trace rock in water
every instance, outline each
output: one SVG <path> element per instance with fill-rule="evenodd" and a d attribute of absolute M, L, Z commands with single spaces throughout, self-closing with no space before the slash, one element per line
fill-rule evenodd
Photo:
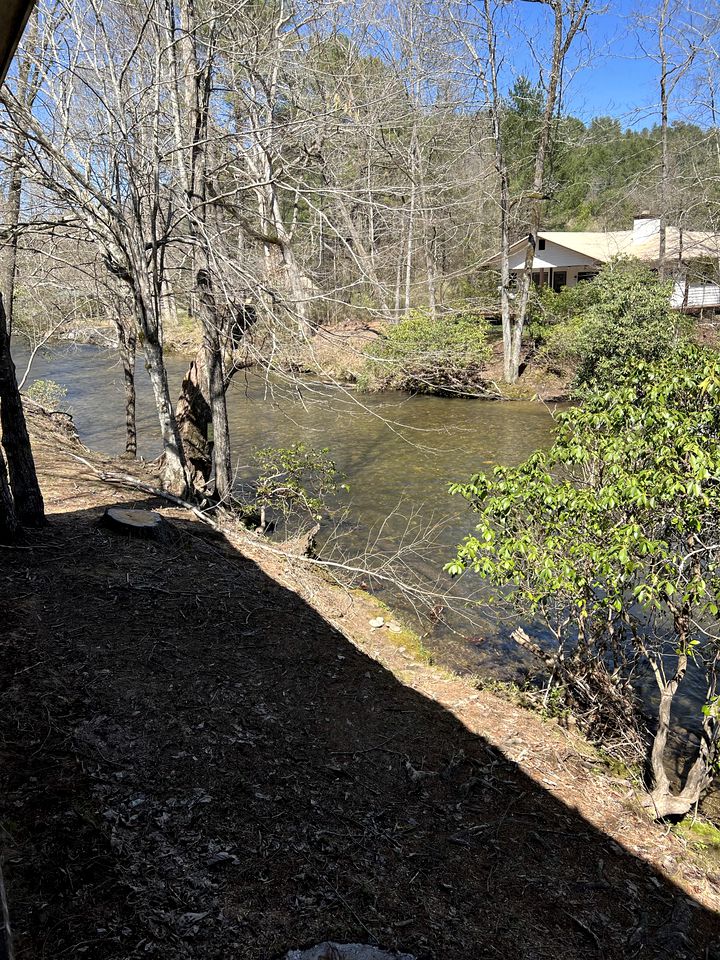
<path fill-rule="evenodd" d="M 325 942 L 306 950 L 291 950 L 285 955 L 284 960 L 416 960 L 412 955 L 386 951 L 375 947 L 358 944 L 340 944 L 332 942 Z"/>
<path fill-rule="evenodd" d="M 103 517 L 104 524 L 112 529 L 129 535 L 149 537 L 157 535 L 164 523 L 163 519 L 160 514 L 154 511 L 121 507 L 107 507 Z"/>

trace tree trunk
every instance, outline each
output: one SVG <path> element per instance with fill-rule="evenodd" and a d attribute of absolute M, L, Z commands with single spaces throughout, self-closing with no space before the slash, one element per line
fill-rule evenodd
<path fill-rule="evenodd" d="M 14 153 L 11 167 L 6 204 L 6 220 L 10 235 L 4 251 L 4 259 L 2 275 L 2 288 L 4 296 L 8 336 L 12 335 L 14 309 L 14 296 L 17 267 L 18 233 L 21 206 L 22 180 L 20 165 L 22 158 L 22 150 L 18 148 Z"/>
<path fill-rule="evenodd" d="M 239 360 L 233 356 L 233 349 L 237 350 L 257 320 L 257 312 L 248 305 L 241 306 L 234 318 L 229 338 L 214 324 L 216 308 L 211 297 L 207 319 L 212 325 L 207 343 L 204 341 L 198 357 L 192 363 L 182 382 L 181 392 L 176 408 L 176 416 L 191 475 L 191 482 L 196 489 L 204 492 L 211 475 L 214 453 L 216 472 L 219 463 L 223 465 L 224 475 L 216 486 L 217 495 L 222 498 L 229 496 L 232 486 L 231 462 L 226 402 L 227 389 L 236 371 L 252 365 L 252 359 Z M 215 361 L 215 370 L 211 376 L 208 367 L 209 356 L 216 347 L 220 352 L 220 362 Z M 218 409 L 217 427 L 214 422 L 212 404 L 213 398 Z M 204 293 L 198 297 L 204 322 L 206 317 L 203 307 Z M 226 441 L 217 452 L 218 437 L 227 437 Z M 210 440 L 210 425 L 213 429 L 214 442 Z M 222 383 L 217 380 L 218 373 L 223 377 Z M 217 343 L 213 344 L 213 332 L 217 338 Z M 223 351 L 223 340 L 227 342 Z"/>
<path fill-rule="evenodd" d="M 212 288 L 211 278 L 208 271 L 198 271 L 197 284 L 203 328 L 203 344 L 207 373 L 208 398 L 212 416 L 216 493 L 221 501 L 228 503 L 232 489 L 232 467 L 228 416 L 227 411 L 220 330 L 221 325 Z"/>
<path fill-rule="evenodd" d="M 200 354 L 191 364 L 182 382 L 180 396 L 177 403 L 175 413 L 179 431 L 189 470 L 191 486 L 197 491 L 204 492 L 212 473 L 212 443 L 209 438 L 209 429 L 212 422 L 212 413 L 207 398 L 207 377 L 204 368 L 204 349 L 201 348 Z"/>
<path fill-rule="evenodd" d="M 670 727 L 672 703 L 678 687 L 685 673 L 687 665 L 687 658 L 681 655 L 675 677 L 661 688 L 658 712 L 658 724 L 651 751 L 650 765 L 653 782 L 653 787 L 650 798 L 656 809 L 656 814 L 659 819 L 669 814 L 668 803 L 671 799 L 670 794 L 670 785 L 664 763 L 665 751 Z"/>
<path fill-rule="evenodd" d="M 0 447 L 0 543 L 11 543 L 16 537 L 18 525 L 12 495 L 9 486 L 5 460 Z"/>
<path fill-rule="evenodd" d="M 437 275 L 436 252 L 436 234 L 434 226 L 430 231 L 430 236 L 427 235 L 427 228 L 426 226 L 425 243 L 425 249 L 427 280 L 429 313 L 433 320 L 437 317 L 437 290 L 436 279 Z"/>
<path fill-rule="evenodd" d="M 2 443 L 7 459 L 8 471 L 17 520 L 22 525 L 39 526 L 45 523 L 44 503 L 37 479 L 30 441 L 10 350 L 10 340 L 3 301 L 0 294 L 0 423 L 2 427 Z"/>
<path fill-rule="evenodd" d="M 504 366 L 503 375 L 506 382 L 512 382 L 513 365 L 512 358 L 512 330 L 509 251 L 510 244 L 509 237 L 509 185 L 507 169 L 503 157 L 498 156 L 498 169 L 501 179 L 501 210 L 500 214 L 501 248 L 501 312 Z"/>
<path fill-rule="evenodd" d="M 155 400 L 163 444 L 163 481 L 168 490 L 178 497 L 185 498 L 188 491 L 188 485 L 185 467 L 186 463 L 169 394 L 167 376 L 160 344 L 157 337 L 145 337 L 144 342 L 146 365 Z"/>
<path fill-rule="evenodd" d="M 404 305 L 406 314 L 408 313 L 411 305 L 411 292 L 413 257 L 414 231 L 415 201 L 415 195 L 416 189 L 414 179 L 411 186 L 406 249 L 405 282 Z"/>
<path fill-rule="evenodd" d="M 565 5 L 558 3 L 549 4 L 553 12 L 554 24 L 553 43 L 546 99 L 534 163 L 529 230 L 523 274 L 517 299 L 509 355 L 505 354 L 505 378 L 510 384 L 518 380 L 523 332 L 530 297 L 533 265 L 545 196 L 546 169 L 548 154 L 551 146 L 556 109 L 561 88 L 562 71 L 568 52 L 577 33 L 584 25 L 590 4 L 588 0 L 581 0 L 577 5 L 573 5 L 566 12 Z M 493 65 L 495 76 L 495 108 L 499 114 L 500 103 L 497 85 L 497 65 Z M 490 24 L 489 7 L 486 3 L 486 15 Z M 565 18 L 567 14 L 569 21 L 565 32 Z M 507 350 L 507 339 L 504 335 L 504 345 Z"/>
<path fill-rule="evenodd" d="M 400 235 L 401 239 L 398 247 L 395 282 L 394 309 L 394 318 L 398 321 L 401 315 L 401 297 L 402 275 L 404 244 L 404 224 L 400 230 Z"/>
<path fill-rule="evenodd" d="M 293 311 L 297 321 L 299 333 L 303 339 L 310 339 L 312 335 L 312 328 L 309 320 L 304 285 L 305 279 L 298 266 L 288 232 L 282 227 L 280 219 L 276 223 L 285 271 L 289 282 L 293 305 Z"/>
<path fill-rule="evenodd" d="M 123 368 L 124 382 L 126 431 L 125 452 L 127 456 L 134 459 L 137 454 L 136 409 L 135 374 L 136 350 L 136 333 L 132 322 L 116 315 L 115 321 L 118 338 L 119 352 Z"/>
<path fill-rule="evenodd" d="M 297 322 L 298 330 L 302 339 L 310 339 L 312 331 L 308 316 L 306 287 L 307 279 L 299 267 L 294 251 L 292 233 L 284 224 L 272 165 L 268 157 L 266 161 L 266 175 L 268 182 L 265 187 L 267 194 L 267 208 L 277 240 L 289 289 L 292 306 L 291 312 Z"/>
<path fill-rule="evenodd" d="M 198 25 L 193 0 L 184 0 L 179 5 L 181 27 L 177 49 L 171 44 L 170 53 L 175 88 L 174 120 L 178 149 L 183 142 L 183 119 L 190 124 L 189 132 L 192 149 L 187 159 L 178 152 L 179 174 L 186 206 L 188 229 L 195 242 L 192 248 L 193 275 L 196 282 L 192 292 L 193 302 L 202 322 L 203 340 L 201 364 L 193 363 L 185 379 L 177 408 L 188 459 L 194 472 L 193 483 L 203 493 L 211 474 L 213 455 L 215 464 L 215 492 L 222 502 L 229 502 L 232 485 L 232 468 L 221 337 L 221 319 L 213 293 L 207 230 L 207 209 L 208 181 L 206 144 L 212 83 L 213 41 L 206 50 L 207 61 L 201 70 L 198 52 Z M 176 36 L 172 4 L 168 4 L 168 26 L 172 37 Z M 209 440 L 209 424 L 212 423 L 213 441 Z M 195 271 L 195 263 L 201 263 L 201 269 Z M 184 96 L 184 106 L 181 101 L 181 88 Z"/>
<path fill-rule="evenodd" d="M 126 284 L 132 296 L 132 302 L 137 330 L 141 337 L 145 358 L 145 365 L 150 381 L 159 423 L 163 449 L 162 462 L 163 486 L 174 495 L 182 499 L 186 497 L 189 489 L 185 458 L 172 405 L 164 360 L 159 312 L 159 301 L 154 297 L 151 280 L 148 274 L 144 251 L 138 250 L 134 236 L 129 234 L 127 240 L 127 262 L 119 267 L 120 257 L 113 257 L 107 249 L 105 261 L 113 274 L 120 277 Z"/>
<path fill-rule="evenodd" d="M 177 328 L 178 320 L 177 304 L 174 290 L 172 285 L 168 279 L 164 277 L 162 285 L 161 308 L 163 323 L 167 320 Z"/>
<path fill-rule="evenodd" d="M 707 762 L 706 751 L 702 745 L 679 793 L 673 793 L 665 767 L 664 756 L 670 725 L 670 715 L 672 703 L 678 684 L 674 678 L 661 692 L 661 696 L 658 719 L 658 728 L 652 747 L 650 764 L 653 781 L 651 792 L 643 799 L 643 804 L 657 821 L 672 816 L 684 816 L 694 808 L 712 781 L 712 776 Z"/>
<path fill-rule="evenodd" d="M 717 704 L 711 707 L 704 719 L 700 746 L 696 757 L 679 792 L 673 794 L 665 766 L 665 752 L 670 729 L 672 705 L 676 692 L 686 673 L 688 660 L 687 655 L 680 653 L 674 677 L 669 682 L 662 682 L 659 670 L 655 669 L 660 689 L 660 702 L 658 710 L 658 725 L 651 749 L 650 768 L 653 787 L 642 803 L 657 820 L 672 816 L 684 816 L 697 804 L 712 781 L 712 762 L 715 756 L 717 717 Z M 680 649 L 684 647 L 686 640 L 686 632 L 680 638 Z"/>
<path fill-rule="evenodd" d="M 147 370 L 153 391 L 163 443 L 163 481 L 168 490 L 183 499 L 188 493 L 188 483 L 186 473 L 186 463 L 170 398 L 167 376 L 161 343 L 156 328 L 145 321 L 141 326 L 143 333 L 143 343 Z"/>
<path fill-rule="evenodd" d="M 488 63 L 488 73 L 482 77 L 490 107 L 495 157 L 495 166 L 499 181 L 500 193 L 499 213 L 500 217 L 500 229 L 501 273 L 500 292 L 503 347 L 503 372 L 504 380 L 509 383 L 513 382 L 512 323 L 510 280 L 510 237 L 509 228 L 511 208 L 510 183 L 505 145 L 502 134 L 501 115 L 504 101 L 501 93 L 494 24 L 489 0 L 484 0 L 484 12 L 487 35 Z"/>
<path fill-rule="evenodd" d="M 509 373 L 508 382 L 513 383 L 518 380 L 523 331 L 529 302 L 532 279 L 532 270 L 541 222 L 545 181 L 546 160 L 550 144 L 556 99 L 563 59 L 563 27 L 562 10 L 559 6 L 555 11 L 555 26 L 549 88 L 538 143 L 533 176 L 530 226 L 524 266 L 513 326 L 510 357 L 506 364 Z"/>
<path fill-rule="evenodd" d="M 6 211 L 5 220 L 10 233 L 6 247 L 0 286 L 4 295 L 8 335 L 12 337 L 14 313 L 14 296 L 17 271 L 18 231 L 20 220 L 23 182 L 22 165 L 25 147 L 25 140 L 20 134 L 16 134 L 14 148 L 10 165 L 10 172 L 6 202 Z M 37 18 L 32 18 L 26 37 L 26 53 L 19 59 L 16 94 L 29 110 L 37 94 L 38 86 L 35 80 L 32 90 L 29 81 L 34 50 L 37 42 L 38 22 Z"/>

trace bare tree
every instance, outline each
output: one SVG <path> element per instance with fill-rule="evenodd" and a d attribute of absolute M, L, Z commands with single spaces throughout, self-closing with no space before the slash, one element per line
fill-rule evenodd
<path fill-rule="evenodd" d="M 23 163 L 26 175 L 61 202 L 73 207 L 100 250 L 108 270 L 127 285 L 133 301 L 137 324 L 142 334 L 146 365 L 153 389 L 163 443 L 165 481 L 171 489 L 184 494 L 188 490 L 186 467 L 168 388 L 163 355 L 160 298 L 164 249 L 170 225 L 160 203 L 160 86 L 153 80 L 160 55 L 159 37 L 150 29 L 150 8 L 137 15 L 119 5 L 101 5 L 102 0 L 89 0 L 66 11 L 58 2 L 43 24 L 45 61 L 36 66 L 42 74 L 42 109 L 34 110 L 6 89 L 1 98 L 10 120 L 10 131 L 27 142 Z"/>
<path fill-rule="evenodd" d="M 547 181 L 548 161 L 557 125 L 557 114 L 561 103 L 564 77 L 569 53 L 578 35 L 583 32 L 592 9 L 590 0 L 519 0 L 509 5 L 501 0 L 471 0 L 466 4 L 452 7 L 450 15 L 455 27 L 457 41 L 469 56 L 469 66 L 476 72 L 483 90 L 495 147 L 495 165 L 498 182 L 497 204 L 500 245 L 501 279 L 500 287 L 504 353 L 504 378 L 509 383 L 515 382 L 519 374 L 523 333 L 530 297 L 533 263 L 548 187 Z M 544 96 L 544 104 L 534 141 L 531 186 L 522 197 L 511 197 L 508 161 L 510 146 L 506 140 L 503 118 L 506 108 L 506 95 L 503 85 L 503 68 L 510 44 L 518 42 L 518 19 L 522 14 L 522 3 L 537 4 L 548 10 L 551 24 L 551 40 L 547 56 L 543 57 L 536 51 L 534 42 L 525 37 L 524 41 L 539 63 L 539 74 Z M 517 291 L 511 290 L 509 260 L 511 215 L 513 206 L 521 199 L 527 218 L 527 240 L 524 268 Z M 508 28 L 508 18 L 512 18 L 512 29 Z M 508 47 L 502 47 L 501 40 L 507 42 Z"/>
<path fill-rule="evenodd" d="M 666 270 L 667 228 L 670 209 L 670 169 L 669 114 L 671 101 L 681 83 L 691 69 L 706 39 L 707 21 L 698 19 L 687 0 L 660 0 L 654 10 L 640 13 L 637 19 L 641 30 L 654 33 L 656 41 L 655 48 L 648 48 L 640 34 L 639 42 L 644 54 L 657 63 L 658 71 L 661 155 L 659 181 L 659 275 L 664 278 Z"/>
<path fill-rule="evenodd" d="M 530 219 L 524 269 L 515 306 L 510 356 L 505 373 L 507 381 L 513 383 L 519 375 L 523 330 L 529 302 L 532 279 L 532 268 L 546 195 L 546 171 L 549 150 L 555 124 L 555 115 L 560 101 L 563 70 L 568 53 L 579 31 L 584 30 L 591 7 L 591 0 L 529 0 L 548 6 L 551 12 L 553 27 L 552 50 L 547 78 L 544 82 L 545 92 L 545 107 L 538 133 L 529 208 Z"/>
<path fill-rule="evenodd" d="M 201 401 L 201 409 L 209 408 L 212 425 L 216 493 L 222 501 L 229 502 L 232 485 L 232 467 L 222 340 L 227 336 L 213 288 L 212 253 L 208 230 L 209 187 L 208 158 L 210 127 L 210 112 L 218 26 L 218 17 L 214 3 L 210 5 L 203 19 L 205 36 L 201 38 L 194 0 L 179 0 L 179 29 L 173 3 L 166 0 L 165 11 L 172 84 L 172 109 L 178 178 L 180 187 L 180 207 L 184 215 L 184 225 L 191 243 L 191 267 L 194 285 L 192 302 L 201 321 L 203 333 L 202 356 L 194 365 L 201 378 L 189 396 L 184 396 L 183 432 L 190 428 L 205 435 L 204 451 L 209 455 L 210 447 L 202 414 L 198 417 L 196 398 Z M 207 467 L 200 471 L 204 482 L 209 478 Z M 184 388 L 194 379 L 190 375 L 183 380 Z M 195 460 L 200 451 L 194 446 Z"/>
<path fill-rule="evenodd" d="M 292 115 L 281 118 L 285 104 L 282 99 L 289 93 L 285 63 L 291 63 L 302 45 L 301 31 L 307 28 L 313 16 L 311 9 L 282 0 L 274 0 L 261 11 L 236 18 L 230 29 L 236 55 L 229 64 L 229 75 L 232 86 L 237 135 L 247 137 L 248 147 L 242 158 L 255 199 L 258 219 L 258 233 L 263 239 L 264 282 L 273 285 L 278 268 L 284 275 L 289 295 L 285 299 L 302 335 L 306 337 L 311 333 L 308 310 L 311 285 L 298 260 L 295 243 L 300 184 L 292 182 L 289 163 L 293 129 Z M 291 205 L 289 218 L 283 208 L 288 194 Z"/>

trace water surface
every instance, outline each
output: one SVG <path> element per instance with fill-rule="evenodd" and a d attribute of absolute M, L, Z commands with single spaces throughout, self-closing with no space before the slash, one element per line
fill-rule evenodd
<path fill-rule="evenodd" d="M 338 387 L 242 374 L 233 381 L 228 402 L 237 477 L 241 485 L 253 477 L 252 451 L 262 446 L 284 446 L 301 441 L 328 449 L 351 489 L 335 503 L 343 512 L 325 527 L 323 555 L 349 558 L 353 564 L 381 564 L 397 550 L 401 557 L 385 573 L 425 585 L 430 592 L 444 593 L 451 581 L 441 571 L 462 536 L 472 529 L 472 515 L 464 501 L 447 496 L 448 481 L 467 479 L 472 473 L 501 464 L 514 465 L 550 442 L 553 426 L 551 410 L 539 403 L 454 399 L 397 394 L 363 395 Z M 89 447 L 113 455 L 124 450 L 124 398 L 122 372 L 115 353 L 85 344 L 59 347 L 35 361 L 31 379 L 51 379 L 68 389 L 66 400 L 81 438 Z M 474 610 L 471 623 L 446 611 L 447 625 L 416 622 L 429 644 L 458 669 L 475 670 L 487 665 L 506 676 L 515 676 L 523 661 L 508 637 L 510 625 L 498 625 Z M 160 453 L 157 422 L 149 383 L 139 360 L 137 374 L 137 415 L 139 455 L 151 459 Z M 383 581 L 374 585 L 383 597 L 412 618 L 412 605 L 403 593 Z M 172 392 L 175 396 L 188 361 L 170 356 L 167 363 Z M 474 577 L 458 589 L 467 593 L 479 587 Z M 16 348 L 16 364 L 23 369 L 25 354 Z"/>

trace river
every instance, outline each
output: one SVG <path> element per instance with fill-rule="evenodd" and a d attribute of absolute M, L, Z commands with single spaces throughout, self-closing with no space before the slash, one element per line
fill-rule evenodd
<path fill-rule="evenodd" d="M 350 491 L 337 505 L 342 511 L 324 530 L 323 556 L 359 558 L 368 553 L 375 568 L 399 549 L 400 559 L 389 570 L 391 577 L 401 577 L 442 593 L 451 585 L 442 568 L 463 535 L 472 529 L 472 514 L 464 500 L 447 495 L 448 481 L 466 479 L 474 472 L 499 464 L 514 465 L 551 442 L 553 423 L 551 408 L 539 403 L 452 399 L 398 394 L 363 395 L 338 387 L 241 374 L 233 381 L 228 404 L 234 455 L 240 483 L 253 479 L 252 450 L 265 446 L 284 446 L 301 441 L 327 449 L 349 482 Z M 31 379 L 50 379 L 67 388 L 66 402 L 84 444 L 112 456 L 124 450 L 124 411 L 122 372 L 114 352 L 87 345 L 68 345 L 36 358 Z M 532 666 L 508 636 L 515 623 L 499 621 L 479 607 L 444 612 L 444 622 L 434 623 L 416 614 L 406 596 L 391 584 L 379 583 L 374 591 L 412 622 L 435 657 L 460 673 L 477 673 L 507 680 L 522 680 Z M 137 372 L 137 415 L 139 455 L 149 459 L 159 455 L 158 430 L 150 386 L 140 361 Z M 695 727 L 703 699 L 700 676 L 688 678 L 679 708 L 688 727 Z M 187 359 L 169 356 L 167 367 L 173 395 L 177 393 Z M 467 596 L 482 587 L 471 574 L 455 589 Z M 648 679 L 642 691 L 645 698 L 655 700 L 654 684 Z M 26 352 L 16 348 L 16 365 L 23 370 Z"/>
<path fill-rule="evenodd" d="M 228 403 L 234 457 L 240 482 L 253 478 L 252 450 L 265 446 L 284 446 L 301 441 L 317 447 L 327 447 L 351 490 L 335 503 L 340 512 L 325 530 L 324 554 L 357 558 L 367 550 L 375 554 L 375 565 L 401 547 L 406 580 L 416 579 L 441 593 L 450 582 L 441 571 L 463 534 L 472 529 L 472 515 L 465 501 L 447 495 L 448 481 L 467 479 L 472 473 L 499 464 L 514 465 L 550 442 L 553 426 L 550 409 L 539 403 L 452 399 L 398 394 L 363 395 L 338 387 L 241 374 L 233 380 Z M 71 411 L 80 437 L 89 447 L 114 456 L 124 450 L 124 400 L 122 372 L 114 352 L 87 345 L 62 345 L 34 360 L 31 379 L 51 379 L 68 390 L 64 405 Z M 508 642 L 506 630 L 476 615 L 474 624 L 449 615 L 450 627 L 419 625 L 429 647 L 458 669 L 469 672 L 488 662 L 507 678 L 514 677 L 523 660 Z M 139 361 L 137 373 L 138 455 L 151 459 L 159 454 L 158 430 L 150 386 Z M 167 362 L 172 392 L 176 396 L 187 359 L 170 355 Z M 378 589 L 382 597 L 412 616 L 404 596 L 380 583 Z M 25 367 L 26 352 L 16 346 L 15 357 L 19 371 Z"/>

